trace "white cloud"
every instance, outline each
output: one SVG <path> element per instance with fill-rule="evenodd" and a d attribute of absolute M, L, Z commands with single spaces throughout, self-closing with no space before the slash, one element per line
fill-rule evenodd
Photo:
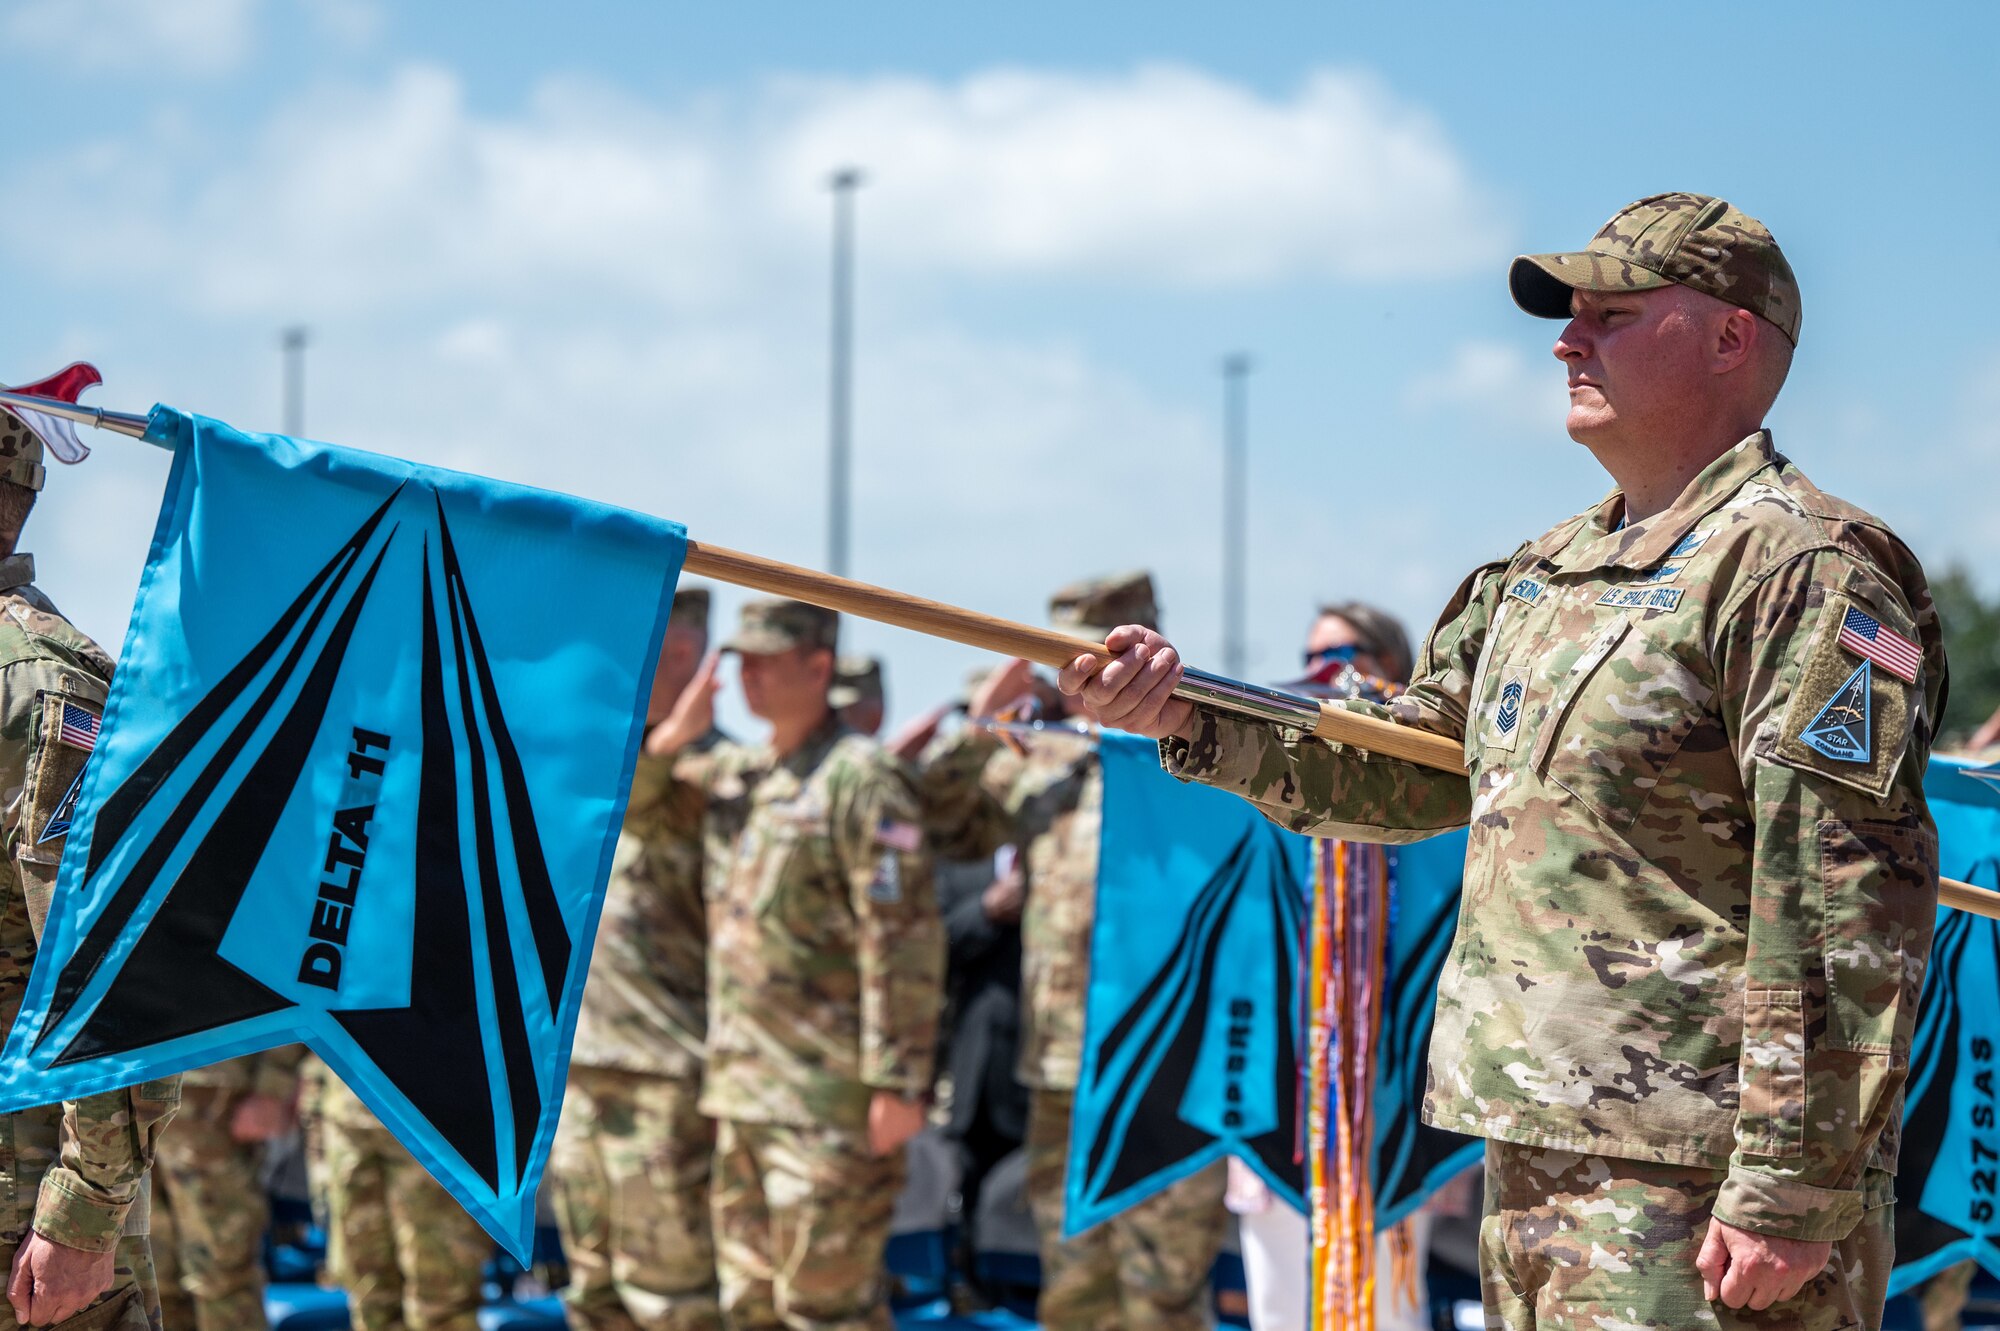
<path fill-rule="evenodd" d="M 1010 70 L 980 73 L 951 86 L 909 78 L 786 87 L 765 168 L 771 194 L 809 222 L 820 216 L 797 186 L 835 163 L 863 163 L 881 184 L 867 196 L 868 225 L 902 264 L 1016 272 L 1088 272 L 1203 284 L 1267 282 L 1294 275 L 1376 279 L 1456 273 L 1490 260 L 1504 245 L 1492 214 L 1438 123 L 1364 74 L 1318 71 L 1290 99 L 1274 100 L 1191 69 L 1156 65 L 1116 78 Z"/>
<path fill-rule="evenodd" d="M 8 46 L 91 70 L 125 70 L 168 66 L 179 73 L 216 74 L 238 67 L 251 48 L 259 0 L 19 0 L 8 8 L 3 29 Z"/>
<path fill-rule="evenodd" d="M 1291 99 L 1273 99 L 1191 70 L 1158 67 L 1106 78 L 1003 70 L 944 84 L 897 77 L 839 84 L 776 80 L 738 98 L 665 108 L 576 79 L 545 81 L 512 113 L 475 113 L 456 74 L 408 65 L 379 86 L 315 88 L 280 109 L 248 143 L 194 141 L 166 130 L 32 165 L 44 205 L 0 226 L 69 271 L 159 276 L 206 309 L 281 315 L 301 308 L 384 311 L 442 299 L 629 299 L 707 309 L 823 263 L 827 170 L 852 161 L 869 171 L 863 224 L 869 272 L 1009 278 L 1023 273 L 1203 285 L 1265 284 L 1293 278 L 1385 279 L 1458 273 L 1505 251 L 1493 212 L 1438 126 L 1367 77 L 1330 70 L 1313 75 Z"/>
<path fill-rule="evenodd" d="M 1550 358 L 1531 358 L 1518 344 L 1476 340 L 1459 344 L 1441 366 L 1417 374 L 1404 389 L 1405 406 L 1420 414 L 1450 411 L 1504 428 L 1544 435 L 1561 427 L 1568 411 L 1564 370 Z"/>

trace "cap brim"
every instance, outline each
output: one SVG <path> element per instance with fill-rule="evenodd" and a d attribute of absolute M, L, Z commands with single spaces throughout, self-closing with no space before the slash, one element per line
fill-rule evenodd
<path fill-rule="evenodd" d="M 1671 280 L 1626 260 L 1585 251 L 1581 252 L 1519 256 L 1512 263 L 1509 274 L 1510 293 L 1519 308 L 1536 317 L 1567 320 L 1572 316 L 1571 295 L 1575 290 L 1604 291 L 1643 291 L 1671 285 Z"/>
<path fill-rule="evenodd" d="M 785 652 L 798 645 L 797 641 L 784 634 L 755 631 L 740 631 L 720 646 L 721 651 L 755 655 L 770 655 Z"/>

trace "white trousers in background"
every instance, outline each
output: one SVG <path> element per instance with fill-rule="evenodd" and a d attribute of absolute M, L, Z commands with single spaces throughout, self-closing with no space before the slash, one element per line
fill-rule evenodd
<path fill-rule="evenodd" d="M 1245 1268 L 1250 1318 L 1254 1331 L 1309 1331 L 1309 1280 L 1311 1265 L 1309 1226 L 1306 1218 L 1266 1192 L 1262 1209 L 1238 1213 L 1241 1254 Z M 1417 1301 L 1413 1307 L 1388 1281 L 1392 1270 L 1387 1234 L 1377 1238 L 1377 1270 L 1376 1331 L 1430 1331 L 1429 1309 L 1423 1286 L 1427 1264 L 1427 1247 L 1433 1217 L 1421 1211 L 1410 1219 L 1416 1255 Z M 1242 1204 L 1238 1178 L 1231 1176 L 1232 1209 Z M 1232 1175 L 1240 1165 L 1231 1159 Z"/>

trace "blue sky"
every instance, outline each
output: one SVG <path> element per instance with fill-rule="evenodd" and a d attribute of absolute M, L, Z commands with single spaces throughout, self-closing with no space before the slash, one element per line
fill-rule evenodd
<path fill-rule="evenodd" d="M 314 328 L 307 424 L 312 435 L 624 502 L 683 520 L 698 538 L 814 565 L 823 558 L 826 170 L 861 164 L 855 574 L 1027 620 L 1068 577 L 1142 565 L 1158 571 L 1169 630 L 1198 664 L 1219 659 L 1219 357 L 1251 352 L 1251 674 L 1283 676 L 1318 598 L 1380 599 L 1420 631 L 1465 570 L 1595 500 L 1607 482 L 1563 432 L 1554 330 L 1507 302 L 1504 263 L 1516 251 L 1577 247 L 1622 202 L 1666 188 L 1723 194 L 1773 227 L 1802 278 L 1806 324 L 1794 378 L 1772 419 L 1781 443 L 1819 482 L 1894 521 L 1933 570 L 1960 561 L 2000 587 L 2000 335 L 1991 316 L 2000 242 L 1992 163 L 2000 10 L 1968 3 L 1913 12 L 1833 3 L 1596 17 L 1553 6 L 660 4 L 382 4 L 369 0 L 9 0 L 0 7 L 7 317 L 0 320 L 0 380 L 22 381 L 82 355 L 105 369 L 104 404 L 139 409 L 159 399 L 258 429 L 278 426 L 278 326 Z M 164 461 L 107 437 L 83 470 L 58 472 L 30 533 L 45 587 L 95 635 L 117 642 L 149 534 Z M 859 624 L 849 642 L 890 656 L 893 711 L 906 715 L 952 688 L 976 656 Z M 521 569 L 522 603 L 560 615 L 560 592 Z"/>

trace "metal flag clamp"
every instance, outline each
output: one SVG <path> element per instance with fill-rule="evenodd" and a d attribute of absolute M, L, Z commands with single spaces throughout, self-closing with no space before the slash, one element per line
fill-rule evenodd
<path fill-rule="evenodd" d="M 148 432 L 149 417 L 76 404 L 54 399 L 0 390 L 0 406 L 18 408 L 67 420 L 143 440 Z"/>
<path fill-rule="evenodd" d="M 1112 655 L 1104 645 L 1054 630 L 1037 628 L 881 587 L 689 539 L 686 544 L 684 571 L 744 587 L 1061 670 L 1085 654 L 1107 659 Z M 1466 774 L 1463 748 L 1457 740 L 1345 709 L 1328 702 L 1185 667 L 1174 696 L 1235 716 L 1309 734 L 1321 740 L 1455 774 Z M 18 407 L 140 439 L 148 437 L 148 417 L 11 392 L 0 392 L 0 406 Z M 2000 893 L 1949 879 L 1940 879 L 1940 904 L 2000 920 Z"/>

